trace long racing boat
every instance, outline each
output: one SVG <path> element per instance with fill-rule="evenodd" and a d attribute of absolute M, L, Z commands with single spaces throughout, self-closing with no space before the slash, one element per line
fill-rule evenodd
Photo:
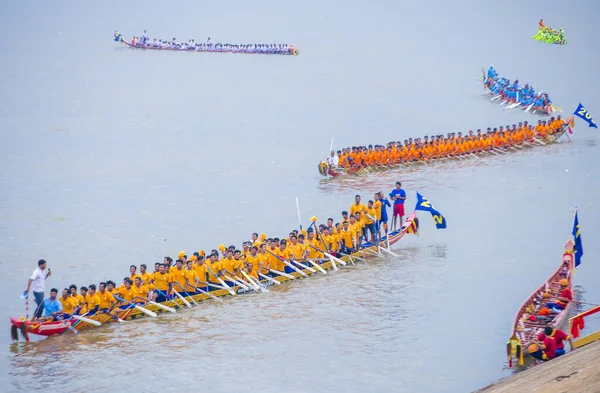
<path fill-rule="evenodd" d="M 194 303 L 208 300 L 214 297 L 220 297 L 238 295 L 254 292 L 254 290 L 233 286 L 226 289 L 220 289 L 206 293 L 200 293 L 180 299 L 169 300 L 158 304 L 147 304 L 142 307 L 135 307 L 116 311 L 111 314 L 101 313 L 82 318 L 77 315 L 64 320 L 41 322 L 27 319 L 23 317 L 11 317 L 11 327 L 13 338 L 17 338 L 18 330 L 28 342 L 30 334 L 44 336 L 49 336 L 73 333 L 111 323 L 137 319 L 152 313 L 157 314 L 168 312 L 169 308 L 173 311 L 186 307 L 185 302 Z M 357 261 L 370 259 L 382 255 L 381 250 L 390 253 L 389 248 L 408 233 L 416 233 L 418 226 L 418 219 L 414 211 L 406 220 L 400 230 L 391 233 L 387 236 L 383 236 L 379 244 L 364 243 L 360 250 L 350 255 L 330 260 L 325 260 L 317 265 L 325 271 L 336 270 L 343 265 Z M 318 271 L 307 267 L 298 271 L 277 277 L 277 284 L 273 278 L 260 280 L 261 284 L 266 287 L 285 282 L 315 275 Z M 339 263 L 340 259 L 344 264 Z"/>
<path fill-rule="evenodd" d="M 171 41 L 155 40 L 145 40 L 140 37 L 135 37 L 130 41 L 125 40 L 120 33 L 116 32 L 113 39 L 116 42 L 122 43 L 129 48 L 149 50 L 188 52 L 225 53 L 257 54 L 278 55 L 288 55 L 297 56 L 300 52 L 294 45 L 282 44 L 237 44 L 204 42 L 200 43 L 193 40 L 184 43 L 178 42 L 174 39 Z"/>
<path fill-rule="evenodd" d="M 459 161 L 468 160 L 475 158 L 479 158 L 491 155 L 503 155 L 538 146 L 548 145 L 557 142 L 569 128 L 569 124 L 564 124 L 559 130 L 552 134 L 545 137 L 538 135 L 520 142 L 511 142 L 503 146 L 493 145 L 485 147 L 477 148 L 471 150 L 467 149 L 452 155 L 431 155 L 425 158 L 422 153 L 419 153 L 420 157 L 390 160 L 384 163 L 367 164 L 354 162 L 350 165 L 339 166 L 334 168 L 329 165 L 326 161 L 321 161 L 318 165 L 319 173 L 324 176 L 336 177 L 344 175 L 351 175 L 358 176 L 369 173 L 408 167 L 414 165 L 422 165 L 434 162 Z M 385 150 L 392 149 L 389 145 Z"/>
<path fill-rule="evenodd" d="M 507 343 L 507 351 L 509 367 L 513 365 L 513 359 L 517 359 L 520 366 L 524 365 L 524 355 L 529 354 L 528 347 L 535 342 L 546 326 L 550 325 L 560 330 L 566 325 L 573 302 L 568 302 L 565 308 L 559 313 L 550 312 L 545 304 L 557 298 L 561 288 L 560 283 L 565 279 L 568 283 L 568 287 L 572 292 L 574 299 L 575 295 L 573 285 L 574 261 L 574 242 L 571 237 L 566 243 L 561 262 L 558 268 L 522 305 L 516 314 L 512 328 L 512 334 Z"/>
<path fill-rule="evenodd" d="M 505 109 L 522 109 L 526 113 L 530 111 L 535 114 L 537 112 L 541 114 L 549 115 L 555 112 L 562 112 L 562 109 L 553 105 L 548 94 L 543 91 L 538 92 L 528 83 L 521 87 L 517 79 L 513 83 L 508 79 L 504 77 L 500 77 L 494 68 L 490 67 L 487 73 L 482 69 L 482 78 L 484 89 L 488 91 L 494 97 L 490 100 L 500 102 L 499 106 L 506 105 Z"/>

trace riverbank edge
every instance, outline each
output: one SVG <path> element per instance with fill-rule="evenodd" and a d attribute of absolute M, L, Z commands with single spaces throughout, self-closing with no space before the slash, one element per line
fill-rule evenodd
<path fill-rule="evenodd" d="M 570 352 L 559 358 L 524 371 L 501 379 L 472 393 L 507 393 L 512 392 L 561 393 L 565 392 L 574 393 L 595 393 L 600 392 L 600 340 Z"/>

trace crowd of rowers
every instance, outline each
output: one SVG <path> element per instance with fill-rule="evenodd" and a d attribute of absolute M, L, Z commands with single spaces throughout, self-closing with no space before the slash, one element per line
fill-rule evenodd
<path fill-rule="evenodd" d="M 162 262 L 154 263 L 154 271 L 149 271 L 146 264 L 130 266 L 128 276 L 124 277 L 121 286 L 110 280 L 78 288 L 75 284 L 63 289 L 59 297 L 57 288 L 51 289 L 50 298 L 40 303 L 33 318 L 48 321 L 65 319 L 72 315 L 89 316 L 99 313 L 111 314 L 115 318 L 117 313 L 135 306 L 153 302 L 162 302 L 223 289 L 230 290 L 236 286 L 248 288 L 255 284 L 262 285 L 261 280 L 273 281 L 278 276 L 285 276 L 326 262 L 325 253 L 338 257 L 353 253 L 366 243 L 375 243 L 381 239 L 381 234 L 387 232 L 387 208 L 391 205 L 383 193 L 379 192 L 365 205 L 358 194 L 348 212 L 343 210 L 341 222 L 335 223 L 333 218 L 329 218 L 326 224 L 316 225 L 316 216 L 310 220 L 314 223 L 306 230 L 294 230 L 285 238 L 269 238 L 264 234 L 252 233 L 251 241 L 243 242 L 240 250 L 232 245 L 228 247 L 221 245 L 207 254 L 202 249 L 189 256 L 182 250 L 175 261 L 167 255 Z M 397 183 L 397 189 L 390 194 L 393 200 L 405 195 Z M 41 260 L 43 269 L 47 262 Z"/>
<path fill-rule="evenodd" d="M 428 137 L 404 140 L 404 142 L 390 142 L 385 146 L 381 145 L 357 146 L 345 148 L 336 152 L 332 150 L 326 161 L 331 168 L 340 167 L 345 168 L 361 166 L 383 166 L 409 162 L 469 155 L 522 145 L 538 138 L 544 139 L 558 132 L 566 125 L 560 115 L 555 118 L 553 117 L 548 121 L 539 120 L 537 125 L 533 127 L 526 121 L 510 126 L 488 129 L 484 132 L 479 128 L 475 134 L 472 130 L 466 135 L 450 133 L 446 136 L 438 135 Z"/>
<path fill-rule="evenodd" d="M 542 361 L 551 360 L 565 353 L 564 345 L 564 341 L 568 341 L 571 345 L 571 350 L 575 349 L 572 343 L 571 336 L 561 330 L 555 328 L 550 323 L 558 313 L 562 312 L 573 299 L 572 293 L 567 279 L 564 278 L 559 281 L 560 289 L 556 293 L 548 292 L 543 292 L 541 301 L 535 300 L 534 303 L 527 306 L 526 311 L 529 315 L 528 319 L 530 323 L 536 323 L 546 325 L 543 332 L 531 342 L 528 348 L 528 352 L 534 359 Z M 568 264 L 563 267 L 563 276 L 565 276 L 568 269 Z"/>
<path fill-rule="evenodd" d="M 240 44 L 218 43 L 212 43 L 209 36 L 207 42 L 197 42 L 193 39 L 190 39 L 186 42 L 179 42 L 174 37 L 171 41 L 153 38 L 149 39 L 145 29 L 142 37 L 133 37 L 130 43 L 132 46 L 149 49 L 161 49 L 184 50 L 207 52 L 223 52 L 246 53 L 279 54 L 293 54 L 296 50 L 293 44 Z M 119 41 L 123 38 L 120 33 L 115 30 L 115 41 Z"/>
<path fill-rule="evenodd" d="M 551 43 L 565 44 L 567 41 L 565 37 L 564 31 L 562 27 L 558 30 L 555 30 L 548 26 L 544 24 L 543 19 L 541 19 L 539 23 L 539 29 L 537 33 L 532 38 L 536 40 Z"/>
<path fill-rule="evenodd" d="M 509 79 L 499 76 L 496 70 L 491 65 L 487 73 L 487 78 L 485 82 L 486 87 L 495 95 L 499 95 L 501 99 L 514 103 L 518 102 L 521 106 L 526 108 L 532 104 L 536 108 L 546 108 L 552 104 L 552 102 L 547 94 L 543 92 L 536 92 L 532 85 L 526 84 L 522 87 L 521 87 L 517 78 L 512 84 Z"/>

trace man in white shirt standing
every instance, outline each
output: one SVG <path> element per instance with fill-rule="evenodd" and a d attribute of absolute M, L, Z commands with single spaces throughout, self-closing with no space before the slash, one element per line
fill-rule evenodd
<path fill-rule="evenodd" d="M 339 159 L 335 152 L 335 151 L 332 150 L 330 154 L 326 159 L 329 166 L 329 167 L 333 168 L 337 168 L 338 167 Z"/>
<path fill-rule="evenodd" d="M 33 282 L 33 290 L 35 301 L 37 307 L 33 317 L 36 318 L 40 318 L 42 314 L 43 310 L 42 304 L 43 304 L 45 292 L 45 280 L 50 277 L 51 273 L 50 269 L 46 269 L 47 262 L 42 259 L 38 261 L 38 268 L 34 270 L 32 275 L 29 280 L 27 287 L 23 294 L 27 295 Z"/>

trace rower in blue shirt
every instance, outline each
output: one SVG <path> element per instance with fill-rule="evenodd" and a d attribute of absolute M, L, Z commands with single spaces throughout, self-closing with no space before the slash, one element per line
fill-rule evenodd
<path fill-rule="evenodd" d="M 57 297 L 57 292 L 58 292 L 56 288 L 52 288 L 50 292 L 50 298 L 45 299 L 42 304 L 44 312 L 44 317 L 41 318 L 47 321 L 57 321 L 59 316 L 63 313 L 63 309 L 61 303 Z"/>
<path fill-rule="evenodd" d="M 377 222 L 377 230 L 379 238 L 382 236 L 378 233 L 382 226 L 387 236 L 388 227 L 387 225 L 388 219 L 387 207 L 392 207 L 389 201 L 381 191 L 375 194 L 375 199 L 378 200 L 381 204 L 380 218 Z"/>

